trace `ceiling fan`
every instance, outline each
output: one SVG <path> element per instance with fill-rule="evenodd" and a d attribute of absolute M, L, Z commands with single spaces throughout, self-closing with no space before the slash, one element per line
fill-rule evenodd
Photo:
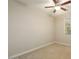
<path fill-rule="evenodd" d="M 53 12 L 55 13 L 58 9 L 60 9 L 64 11 L 67 11 L 67 9 L 63 7 L 62 6 L 66 5 L 72 2 L 70 0 L 65 2 L 61 4 L 58 3 L 61 1 L 57 0 L 53 0 L 53 1 L 55 5 L 56 6 L 45 6 L 45 8 L 54 8 Z"/>

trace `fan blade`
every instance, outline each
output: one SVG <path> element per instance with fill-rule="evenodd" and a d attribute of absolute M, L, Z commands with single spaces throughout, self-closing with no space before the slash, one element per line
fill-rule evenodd
<path fill-rule="evenodd" d="M 53 0 L 53 1 L 55 4 L 59 2 L 59 0 Z"/>
<path fill-rule="evenodd" d="M 53 6 L 47 6 L 44 8 L 51 8 L 55 6 Z"/>
<path fill-rule="evenodd" d="M 53 13 L 57 12 L 56 11 L 56 9 L 54 9 Z"/>
<path fill-rule="evenodd" d="M 71 3 L 71 1 L 67 1 L 63 3 L 60 5 L 65 5 Z"/>
<path fill-rule="evenodd" d="M 68 10 L 62 7 L 61 8 L 62 10 L 66 11 Z"/>

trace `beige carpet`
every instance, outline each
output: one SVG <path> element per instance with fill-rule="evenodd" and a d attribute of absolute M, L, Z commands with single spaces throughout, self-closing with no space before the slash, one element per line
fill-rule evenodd
<path fill-rule="evenodd" d="M 23 55 L 24 56 L 17 57 L 20 59 L 71 59 L 71 51 L 70 47 L 65 46 L 57 44 L 52 44 L 54 45 L 51 45 L 47 47 L 40 49 L 31 53 Z"/>

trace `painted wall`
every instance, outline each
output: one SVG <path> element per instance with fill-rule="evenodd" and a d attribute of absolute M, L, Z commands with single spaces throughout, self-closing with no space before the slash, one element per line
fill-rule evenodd
<path fill-rule="evenodd" d="M 63 14 L 56 16 L 55 21 L 56 33 L 56 41 L 60 43 L 70 44 L 68 45 L 72 44 L 70 43 L 71 41 L 71 36 L 66 34 L 65 33 L 65 20 L 66 20 L 68 19 L 65 19 L 70 17 L 70 13 L 66 13 L 68 14 Z M 69 19 L 69 20 L 70 20 L 71 19 Z"/>
<path fill-rule="evenodd" d="M 12 2 L 9 0 L 9 22 L 8 20 L 9 24 L 9 56 L 15 55 L 17 54 L 25 51 L 36 47 L 47 43 L 55 41 L 54 40 L 54 31 L 55 33 L 54 28 L 54 21 L 53 17 L 50 16 L 43 11 L 39 8 L 32 6 L 29 7 L 28 5 L 25 6 L 17 4 L 18 3 Z"/>

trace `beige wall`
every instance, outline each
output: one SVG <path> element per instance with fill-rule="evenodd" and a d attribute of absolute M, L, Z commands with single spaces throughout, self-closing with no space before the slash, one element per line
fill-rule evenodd
<path fill-rule="evenodd" d="M 69 18 L 69 14 L 68 12 L 67 14 L 63 14 L 56 16 L 55 21 L 55 25 L 56 29 L 55 27 L 56 31 L 56 41 L 60 43 L 69 44 L 70 45 L 71 40 L 71 36 L 66 34 L 65 33 L 65 20 L 68 20 L 65 18 Z M 69 19 L 69 20 L 70 20 L 71 19 Z"/>
<path fill-rule="evenodd" d="M 39 8 L 35 7 L 31 6 L 33 7 L 26 6 L 22 6 L 14 2 L 10 2 L 9 0 L 9 56 L 15 55 L 19 53 L 23 52 L 29 49 L 34 48 L 41 45 L 45 44 L 49 42 L 53 42 L 54 40 L 54 31 L 55 33 L 54 28 L 54 22 L 55 24 L 53 17 L 51 17 Z"/>
<path fill-rule="evenodd" d="M 45 13 L 47 12 L 37 7 L 31 6 L 25 5 L 27 6 L 23 6 L 14 2 L 12 2 L 9 0 L 9 56 L 12 56 L 25 51 L 39 46 L 50 42 L 57 41 L 57 42 L 70 44 L 70 35 L 65 35 L 64 32 L 64 17 L 66 16 L 62 15 L 56 16 L 56 18 L 49 16 L 48 13 Z"/>

